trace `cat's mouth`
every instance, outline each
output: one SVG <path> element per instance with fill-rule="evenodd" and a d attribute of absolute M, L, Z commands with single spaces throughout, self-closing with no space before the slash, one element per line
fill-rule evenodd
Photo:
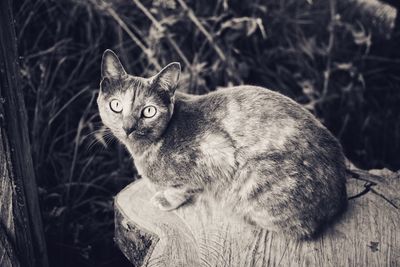
<path fill-rule="evenodd" d="M 149 133 L 147 133 L 143 131 L 135 131 L 130 134 L 128 134 L 130 135 L 125 137 L 128 139 L 137 138 L 141 138 L 147 135 Z"/>

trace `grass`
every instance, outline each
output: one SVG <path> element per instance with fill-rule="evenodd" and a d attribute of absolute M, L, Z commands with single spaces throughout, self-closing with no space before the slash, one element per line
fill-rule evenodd
<path fill-rule="evenodd" d="M 363 168 L 388 167 L 394 169 L 400 169 L 400 122 L 398 118 L 400 97 L 398 72 L 400 58 L 386 36 L 390 31 L 387 20 L 370 18 L 374 10 L 352 2 L 335 0 L 325 1 L 302 1 L 292 0 L 247 2 L 236 0 L 200 1 L 162 0 L 103 1 L 99 0 L 81 1 L 19 0 L 14 3 L 23 86 L 28 111 L 31 143 L 36 175 L 40 189 L 40 196 L 50 260 L 53 266 L 100 266 L 123 265 L 128 263 L 113 244 L 113 196 L 127 184 L 136 179 L 137 175 L 129 155 L 100 124 L 95 100 L 100 77 L 100 63 L 102 52 L 107 48 L 115 49 L 130 73 L 138 75 L 151 75 L 171 61 L 180 61 L 183 66 L 181 89 L 191 93 L 202 94 L 220 87 L 244 83 L 256 84 L 280 91 L 305 105 L 340 139 L 349 158 Z"/>

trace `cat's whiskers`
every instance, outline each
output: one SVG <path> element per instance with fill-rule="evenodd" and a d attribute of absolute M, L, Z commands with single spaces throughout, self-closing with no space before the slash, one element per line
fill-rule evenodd
<path fill-rule="evenodd" d="M 103 127 L 102 128 L 94 131 L 84 136 L 85 139 L 90 138 L 91 139 L 86 149 L 87 151 L 88 152 L 92 150 L 97 144 L 101 144 L 103 149 L 106 149 L 112 141 L 115 141 L 115 137 L 111 131 L 110 129 Z"/>

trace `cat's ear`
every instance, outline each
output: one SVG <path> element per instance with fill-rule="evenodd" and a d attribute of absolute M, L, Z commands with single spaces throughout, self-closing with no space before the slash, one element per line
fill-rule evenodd
<path fill-rule="evenodd" d="M 105 50 L 103 54 L 101 68 L 101 72 L 102 78 L 107 77 L 119 76 L 123 76 L 127 74 L 120 61 L 116 54 L 112 51 L 112 50 L 109 49 Z"/>
<path fill-rule="evenodd" d="M 181 72 L 181 68 L 180 63 L 176 62 L 172 62 L 165 67 L 157 74 L 156 74 L 154 78 L 158 85 L 164 89 L 169 91 L 172 95 L 174 93 L 176 88 L 178 84 L 179 78 Z"/>

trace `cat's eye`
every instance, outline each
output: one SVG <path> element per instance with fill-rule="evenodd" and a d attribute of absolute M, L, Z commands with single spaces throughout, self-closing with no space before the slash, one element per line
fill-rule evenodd
<path fill-rule="evenodd" d="M 122 105 L 120 101 L 116 99 L 113 99 L 110 103 L 110 107 L 113 112 L 118 113 L 122 112 Z"/>
<path fill-rule="evenodd" d="M 153 106 L 149 106 L 145 107 L 142 111 L 142 113 L 143 117 L 147 118 L 151 118 L 154 117 L 157 111 L 155 107 Z"/>

